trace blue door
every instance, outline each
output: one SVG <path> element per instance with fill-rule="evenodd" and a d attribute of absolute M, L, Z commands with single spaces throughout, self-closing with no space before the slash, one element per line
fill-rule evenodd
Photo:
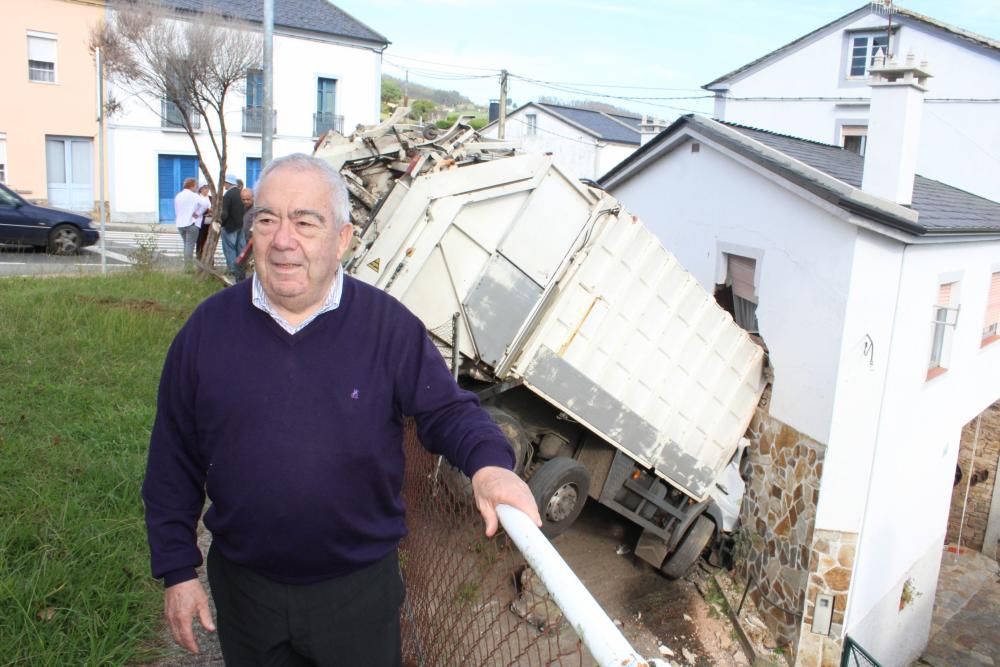
<path fill-rule="evenodd" d="M 161 223 L 175 224 L 174 197 L 182 188 L 183 181 L 187 178 L 198 178 L 198 159 L 193 156 L 167 155 L 159 155 L 158 160 L 159 217 Z"/>
<path fill-rule="evenodd" d="M 246 157 L 246 187 L 253 189 L 255 186 L 260 174 L 261 168 L 261 158 L 251 157 Z"/>

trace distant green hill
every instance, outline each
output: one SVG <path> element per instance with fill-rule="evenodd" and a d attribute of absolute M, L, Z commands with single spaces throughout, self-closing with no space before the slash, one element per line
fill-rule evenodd
<path fill-rule="evenodd" d="M 390 82 L 403 90 L 407 90 L 410 100 L 421 99 L 428 99 L 439 105 L 447 107 L 467 106 L 475 106 L 471 100 L 455 90 L 442 90 L 419 84 L 411 81 L 407 84 L 403 80 L 383 73 L 382 82 Z"/>

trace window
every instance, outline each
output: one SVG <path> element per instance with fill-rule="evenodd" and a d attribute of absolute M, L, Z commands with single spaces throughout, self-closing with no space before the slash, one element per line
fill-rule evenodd
<path fill-rule="evenodd" d="M 870 68 L 879 49 L 883 49 L 884 54 L 888 52 L 888 36 L 884 33 L 863 35 L 856 35 L 851 38 L 848 67 L 848 77 L 853 78 L 861 78 L 866 77 Z"/>
<path fill-rule="evenodd" d="M 263 126 L 263 72 L 259 70 L 249 70 L 247 74 L 246 93 L 246 103 L 243 114 L 243 133 L 262 134 Z"/>
<path fill-rule="evenodd" d="M 314 117 L 314 137 L 322 136 L 331 129 L 337 132 L 342 132 L 343 126 L 343 117 L 336 115 L 336 79 L 326 78 L 317 78 L 317 98 L 316 113 Z"/>
<path fill-rule="evenodd" d="M 859 125 L 844 125 L 841 129 L 841 144 L 844 149 L 862 156 L 866 155 L 865 154 L 867 139 L 867 126 Z"/>
<path fill-rule="evenodd" d="M 190 112 L 183 114 L 181 109 L 176 103 L 163 99 L 161 102 L 161 127 L 185 129 L 185 125 L 184 120 L 186 116 L 193 130 L 200 128 L 200 116 L 195 112 Z"/>
<path fill-rule="evenodd" d="M 527 128 L 526 133 L 529 135 L 537 135 L 537 114 L 526 114 Z"/>
<path fill-rule="evenodd" d="M 264 83 L 262 70 L 249 70 L 247 74 L 246 106 L 249 108 L 254 107 L 263 107 L 263 87 Z"/>
<path fill-rule="evenodd" d="M 29 32 L 27 39 L 29 81 L 54 83 L 56 81 L 55 74 L 57 44 L 55 36 L 50 34 Z"/>
<path fill-rule="evenodd" d="M 1 133 L 0 134 L 0 183 L 6 183 L 6 135 Z"/>
<path fill-rule="evenodd" d="M 728 253 L 723 253 L 726 260 L 726 273 L 725 282 L 716 286 L 715 297 L 720 306 L 729 312 L 737 324 L 750 333 L 759 334 L 759 329 L 756 316 L 757 298 L 755 287 L 756 260 Z"/>
<path fill-rule="evenodd" d="M 1000 272 L 992 273 L 982 333 L 982 345 L 986 345 L 1000 339 Z"/>
<path fill-rule="evenodd" d="M 927 379 L 931 379 L 945 371 L 950 349 L 952 334 L 957 321 L 959 309 L 957 305 L 958 293 L 958 282 L 949 282 L 939 285 L 937 300 L 933 308 L 933 316 L 932 321 L 933 329 L 932 342 Z"/>

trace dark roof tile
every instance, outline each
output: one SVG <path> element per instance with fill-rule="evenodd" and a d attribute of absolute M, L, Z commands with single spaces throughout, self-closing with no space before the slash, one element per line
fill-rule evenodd
<path fill-rule="evenodd" d="M 275 26 L 345 37 L 387 45 L 389 40 L 326 0 L 276 0 L 274 4 Z M 177 9 L 190 12 L 197 12 L 209 10 L 218 11 L 225 15 L 237 17 L 256 23 L 263 23 L 263 0 L 167 0 L 168 4 Z"/>
<path fill-rule="evenodd" d="M 640 142 L 639 127 L 642 117 L 623 114 L 613 114 L 573 107 L 543 103 L 537 103 L 539 107 L 547 109 L 585 128 L 602 139 L 608 141 L 638 145 Z M 627 125 L 635 128 L 630 129 Z"/>
<path fill-rule="evenodd" d="M 1000 231 L 1000 202 L 989 200 L 935 180 L 915 175 L 913 197 L 911 208 L 919 212 L 919 224 L 931 233 L 942 231 Z M 786 155 L 856 188 L 861 188 L 865 161 L 862 157 L 843 148 L 730 123 L 723 124 Z"/>

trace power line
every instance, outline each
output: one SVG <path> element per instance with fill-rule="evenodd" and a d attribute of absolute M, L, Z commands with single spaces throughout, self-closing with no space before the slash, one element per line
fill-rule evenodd
<path fill-rule="evenodd" d="M 405 56 L 394 53 L 391 57 L 399 59 L 447 67 L 451 67 L 457 69 L 476 70 L 493 72 L 499 75 L 501 70 L 498 68 L 487 68 L 461 65 L 461 66 L 450 63 L 445 63 L 434 61 Z"/>
<path fill-rule="evenodd" d="M 511 76 L 517 78 L 530 84 L 553 90 L 594 97 L 639 103 L 655 107 L 668 109 L 685 113 L 705 114 L 706 112 L 699 110 L 667 104 L 656 103 L 647 98 L 616 95 L 612 95 L 581 89 L 551 85 L 547 83 L 527 77 L 512 74 Z M 698 98 L 683 98 L 686 99 L 707 99 L 715 97 L 711 95 Z M 665 98 L 657 98 L 661 100 Z"/>
<path fill-rule="evenodd" d="M 386 60 L 385 64 L 393 67 L 429 78 L 440 80 L 472 80 L 488 78 L 495 78 L 496 75 L 490 74 L 483 75 L 461 74 L 420 69 Z"/>

